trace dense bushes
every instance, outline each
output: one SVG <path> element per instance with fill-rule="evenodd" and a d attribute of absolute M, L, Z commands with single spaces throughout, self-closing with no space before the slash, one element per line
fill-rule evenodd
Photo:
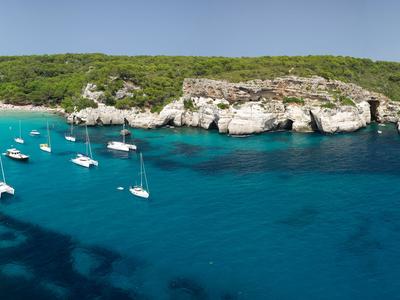
<path fill-rule="evenodd" d="M 61 104 L 69 109 L 74 106 L 78 107 L 93 106 L 80 97 L 82 89 L 88 82 L 96 83 L 98 89 L 105 92 L 105 102 L 110 105 L 115 105 L 119 107 L 131 107 L 135 106 L 143 108 L 150 107 L 154 110 L 159 110 L 162 106 L 181 95 L 181 91 L 183 79 L 187 77 L 206 77 L 216 79 L 224 79 L 235 82 L 256 79 L 265 79 L 288 75 L 308 76 L 317 75 L 332 79 L 355 83 L 365 88 L 385 94 L 394 100 L 400 100 L 400 63 L 388 62 L 374 62 L 368 59 L 359 59 L 348 57 L 318 56 L 296 57 L 261 57 L 251 58 L 191 57 L 141 56 L 130 57 L 124 56 L 109 56 L 101 54 L 62 54 L 56 55 L 0 57 L 0 99 L 8 103 L 19 104 L 52 105 Z M 116 100 L 115 94 L 123 85 L 128 80 L 140 88 L 132 97 Z"/>

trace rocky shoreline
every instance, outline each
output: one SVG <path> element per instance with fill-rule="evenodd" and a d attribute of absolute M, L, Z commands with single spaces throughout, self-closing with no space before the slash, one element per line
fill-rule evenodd
<path fill-rule="evenodd" d="M 19 111 L 34 112 L 53 113 L 65 116 L 67 116 L 67 115 L 63 109 L 59 107 L 53 108 L 43 106 L 25 105 L 18 105 L 8 104 L 0 102 L 0 111 Z"/>
<path fill-rule="evenodd" d="M 120 110 L 101 102 L 101 91 L 96 91 L 95 84 L 89 84 L 83 89 L 82 96 L 92 100 L 98 104 L 98 108 L 89 108 L 67 115 L 61 108 L 21 107 L 4 104 L 0 105 L 0 109 L 40 111 L 64 114 L 68 121 L 76 124 L 99 125 L 116 125 L 125 124 L 137 128 L 155 128 L 171 125 L 178 127 L 185 126 L 209 129 L 215 129 L 224 134 L 241 135 L 280 130 L 291 130 L 297 132 L 314 132 L 327 133 L 352 132 L 364 127 L 373 121 L 384 123 L 395 123 L 399 122 L 400 103 L 391 100 L 382 94 L 371 92 L 356 85 L 335 80 L 329 80 L 316 76 L 308 78 L 290 76 L 269 80 L 258 80 L 241 83 L 235 83 L 206 79 L 185 79 L 183 86 L 183 96 L 164 107 L 160 113 L 153 113 L 149 110 L 142 110 L 135 108 L 128 110 Z M 129 88 L 125 87 L 124 93 L 129 93 Z"/>

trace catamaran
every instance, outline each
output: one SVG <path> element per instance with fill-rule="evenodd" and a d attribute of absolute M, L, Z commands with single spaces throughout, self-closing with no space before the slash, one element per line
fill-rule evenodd
<path fill-rule="evenodd" d="M 122 135 L 122 142 L 114 141 L 112 141 L 108 142 L 107 147 L 108 149 L 122 151 L 128 152 L 131 150 L 135 150 L 137 149 L 136 145 L 126 143 L 125 140 L 125 135 Z M 121 131 L 125 131 L 125 124 L 123 126 L 123 130 Z"/>
<path fill-rule="evenodd" d="M 29 158 L 29 156 L 21 153 L 20 151 L 15 148 L 10 148 L 12 149 L 7 149 L 5 155 L 6 156 L 12 159 L 16 160 L 27 161 Z"/>
<path fill-rule="evenodd" d="M 50 134 L 49 125 L 47 121 L 47 134 L 48 142 L 43 144 L 40 144 L 40 149 L 43 151 L 51 153 L 51 145 Z"/>
<path fill-rule="evenodd" d="M 7 193 L 13 195 L 14 195 L 15 191 L 9 184 L 8 186 L 6 182 L 5 175 L 2 160 L 1 155 L 0 158 L 0 163 L 2 175 L 2 181 L 0 181 L 0 199 L 3 193 Z"/>
<path fill-rule="evenodd" d="M 70 133 L 65 135 L 65 138 L 67 141 L 74 142 L 76 141 L 76 137 L 73 133 L 74 127 L 73 128 L 73 123 L 71 123 Z"/>
<path fill-rule="evenodd" d="M 90 145 L 90 141 L 88 133 L 87 126 L 86 127 L 86 155 L 81 154 L 77 154 L 77 157 L 70 160 L 74 163 L 83 167 L 89 168 L 92 166 L 98 166 L 98 161 L 94 160 L 92 156 L 91 146 Z"/>
<path fill-rule="evenodd" d="M 22 137 L 21 125 L 21 121 L 19 121 L 19 137 L 14 138 L 14 140 L 15 142 L 20 144 L 24 144 L 24 139 Z"/>
<path fill-rule="evenodd" d="M 148 199 L 150 194 L 149 191 L 148 184 L 144 164 L 142 153 L 140 153 L 140 185 L 135 185 L 134 187 L 130 187 L 129 191 L 134 195 L 138 197 L 144 198 Z M 143 187 L 143 178 L 144 176 L 145 186 L 146 188 Z"/>

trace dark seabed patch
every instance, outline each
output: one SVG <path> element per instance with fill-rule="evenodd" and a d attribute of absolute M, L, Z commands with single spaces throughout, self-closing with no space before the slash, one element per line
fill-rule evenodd
<path fill-rule="evenodd" d="M 343 245 L 345 250 L 357 256 L 369 255 L 375 251 L 383 250 L 383 246 L 381 242 L 373 236 L 372 231 L 372 227 L 373 223 L 370 218 L 361 218 L 358 225 L 353 232 L 349 235 L 347 239 Z"/>
<path fill-rule="evenodd" d="M 296 228 L 301 228 L 310 225 L 315 222 L 319 214 L 318 210 L 312 207 L 303 207 L 284 218 L 277 221 L 278 224 L 281 224 L 290 226 Z"/>
<path fill-rule="evenodd" d="M 194 299 L 198 300 L 203 299 L 208 299 L 205 289 L 193 279 L 186 277 L 176 277 L 178 278 L 171 279 L 168 286 L 170 293 L 170 299 Z"/>
<path fill-rule="evenodd" d="M 173 148 L 173 149 L 170 153 L 174 155 L 181 155 L 190 156 L 202 154 L 200 153 L 208 149 L 202 146 L 196 145 L 180 142 L 176 142 L 172 144 Z"/>
<path fill-rule="evenodd" d="M 99 280 L 98 276 L 103 277 L 112 271 L 112 264 L 121 257 L 112 251 L 99 247 L 85 247 L 85 250 L 98 260 L 95 268 L 91 270 L 89 276 L 85 276 L 76 271 L 74 267 L 73 252 L 75 248 L 83 248 L 67 236 L 46 230 L 35 225 L 19 221 L 0 212 L 0 224 L 12 232 L 22 232 L 26 237 L 25 241 L 15 246 L 0 248 L 0 265 L 5 266 L 11 263 L 27 269 L 32 273 L 33 278 L 17 276 L 8 276 L 0 271 L 0 289 L 2 293 L 2 299 L 55 299 L 56 295 L 47 286 L 60 286 L 64 288 L 70 299 L 144 299 L 143 296 L 114 287 L 104 280 Z"/>

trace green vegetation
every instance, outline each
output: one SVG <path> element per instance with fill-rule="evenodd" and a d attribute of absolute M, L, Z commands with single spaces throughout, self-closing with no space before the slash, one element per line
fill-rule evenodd
<path fill-rule="evenodd" d="M 337 107 L 336 106 L 335 104 L 331 102 L 328 102 L 323 104 L 320 106 L 323 108 L 333 109 Z"/>
<path fill-rule="evenodd" d="M 218 108 L 224 110 L 224 109 L 228 109 L 229 107 L 229 105 L 225 103 L 218 103 L 217 106 Z"/>
<path fill-rule="evenodd" d="M 190 99 L 185 99 L 184 102 L 184 107 L 186 110 L 195 111 L 196 109 L 192 100 Z"/>
<path fill-rule="evenodd" d="M 157 111 L 172 100 L 180 96 L 183 79 L 189 77 L 205 77 L 215 79 L 223 79 L 234 82 L 256 79 L 268 79 L 287 75 L 308 76 L 317 75 L 332 79 L 336 79 L 357 84 L 367 89 L 382 93 L 394 100 L 400 100 L 400 63 L 374 61 L 367 59 L 359 59 L 348 57 L 320 56 L 292 57 L 258 57 L 252 58 L 198 57 L 137 56 L 133 57 L 123 56 L 109 56 L 101 54 L 61 54 L 59 55 L 24 56 L 0 57 L 0 100 L 13 104 L 60 105 L 70 110 L 75 106 L 78 109 L 95 104 L 80 98 L 82 90 L 88 82 L 95 83 L 105 94 L 103 102 L 123 108 L 137 107 L 148 108 Z M 139 87 L 131 97 L 117 100 L 115 94 L 127 81 Z"/>
<path fill-rule="evenodd" d="M 349 98 L 342 95 L 340 97 L 339 95 L 339 100 L 341 104 L 341 105 L 350 106 L 355 106 L 355 104 L 352 99 Z"/>
<path fill-rule="evenodd" d="M 303 98 L 289 97 L 284 97 L 283 102 L 283 103 L 288 104 L 295 104 L 304 105 L 304 100 Z"/>

